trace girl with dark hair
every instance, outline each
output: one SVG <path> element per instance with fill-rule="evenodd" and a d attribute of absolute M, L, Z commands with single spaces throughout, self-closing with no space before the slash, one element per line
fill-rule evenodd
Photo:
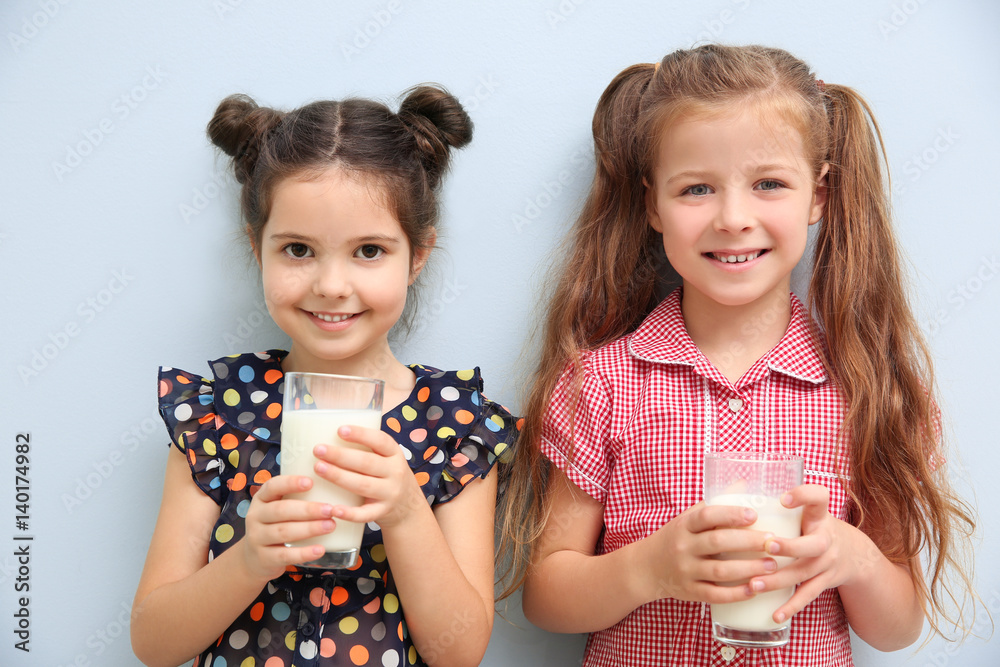
<path fill-rule="evenodd" d="M 493 620 L 495 461 L 512 445 L 517 426 L 507 410 L 483 397 L 479 369 L 449 372 L 397 362 L 387 337 L 402 315 L 409 291 L 434 248 L 438 218 L 437 194 L 452 150 L 471 141 L 472 123 L 456 98 L 435 86 L 411 89 L 396 112 L 377 102 L 359 99 L 317 102 L 287 113 L 260 107 L 245 95 L 224 99 L 207 128 L 212 142 L 233 158 L 246 234 L 261 271 L 265 302 L 274 321 L 292 339 L 290 348 L 212 360 L 210 378 L 171 368 L 160 368 L 159 409 L 172 439 L 161 509 L 133 607 L 131 631 L 135 653 L 147 665 L 177 665 L 195 657 L 197 667 L 283 667 L 317 665 L 479 664 L 488 643 Z M 343 426 L 337 435 L 363 449 L 316 447 L 316 474 L 366 499 L 361 507 L 351 508 L 284 497 L 309 487 L 309 478 L 278 474 L 283 374 L 296 371 L 371 377 L 386 382 L 382 430 Z M 324 570 L 301 566 L 322 556 L 323 548 L 284 545 L 332 531 L 340 520 L 366 524 L 359 560 L 350 570 Z"/>
<path fill-rule="evenodd" d="M 950 490 L 945 470 L 931 361 L 906 296 L 898 247 L 892 231 L 881 137 L 867 104 L 849 87 L 820 82 L 804 62 L 779 49 L 709 45 L 624 69 L 606 89 L 593 116 L 596 176 L 572 236 L 547 317 L 541 356 L 530 392 L 522 441 L 505 498 L 503 551 L 514 554 L 511 590 L 524 582 L 523 609 L 533 623 L 555 632 L 590 632 L 584 665 L 851 665 L 849 628 L 881 651 L 914 643 L 926 617 L 937 630 L 951 603 L 973 593 L 959 557 L 974 526 L 971 511 Z M 802 537 L 788 539 L 746 529 L 756 518 L 751 510 L 702 503 L 703 454 L 720 449 L 791 454 L 805 458 L 805 482 L 782 499 L 787 508 L 802 508 Z M 793 598 L 773 611 L 775 624 L 794 616 L 788 645 L 761 651 L 714 644 L 707 603 L 733 602 L 797 584 Z M 817 225 L 809 309 L 790 293 L 790 275 L 807 247 L 807 230 Z M 655 290 L 666 261 L 683 283 L 661 302 Z M 725 552 L 758 552 L 760 558 L 719 560 Z M 778 571 L 774 555 L 795 559 Z"/>

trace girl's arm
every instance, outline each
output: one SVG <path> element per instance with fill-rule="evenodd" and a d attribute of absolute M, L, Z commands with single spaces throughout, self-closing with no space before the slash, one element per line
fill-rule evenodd
<path fill-rule="evenodd" d="M 550 631 L 572 633 L 593 632 L 613 626 L 641 605 L 666 597 L 707 602 L 730 602 L 750 598 L 748 586 L 719 586 L 716 582 L 744 580 L 767 571 L 774 563 L 768 559 L 749 561 L 718 561 L 711 557 L 723 551 L 763 551 L 764 532 L 733 529 L 752 523 L 756 517 L 740 508 L 724 506 L 708 507 L 700 503 L 688 509 L 648 537 L 606 554 L 594 555 L 603 524 L 603 505 L 570 482 L 562 471 L 554 468 L 547 492 L 550 496 L 551 510 L 526 580 L 523 596 L 523 607 L 526 617 L 539 627 Z"/>
<path fill-rule="evenodd" d="M 317 464 L 317 472 L 333 482 L 366 497 L 366 503 L 359 508 L 334 508 L 336 517 L 358 522 L 377 521 L 381 527 L 387 558 L 397 587 L 410 635 L 422 659 L 430 665 L 479 665 L 485 652 L 493 625 L 494 605 L 494 517 L 497 483 L 494 469 L 483 479 L 470 482 L 460 495 L 432 511 L 397 443 L 382 431 L 347 426 L 338 433 L 345 440 L 362 444 L 373 450 L 368 452 L 344 448 L 318 447 L 314 452 L 324 463 Z"/>
<path fill-rule="evenodd" d="M 279 576 L 289 562 L 303 562 L 312 558 L 307 547 L 288 549 L 280 543 L 274 548 L 260 545 L 274 538 L 271 531 L 287 531 L 288 539 L 299 539 L 324 532 L 322 518 L 324 511 L 320 504 L 295 501 L 274 502 L 284 494 L 308 485 L 306 478 L 276 476 L 263 485 L 255 496 L 247 517 L 247 535 L 208 564 L 209 536 L 219 516 L 219 506 L 195 485 L 183 453 L 172 447 L 168 457 L 161 508 L 132 608 L 130 632 L 134 653 L 146 665 L 176 666 L 192 658 L 216 641 L 224 631 L 252 602 L 270 579 Z M 251 539 L 251 514 L 261 540 L 255 548 Z M 285 521 L 299 519 L 291 523 L 273 522 L 275 513 L 284 515 Z M 326 507 L 326 517 L 333 508 Z"/>
<path fill-rule="evenodd" d="M 871 538 L 857 528 L 828 514 L 829 490 L 823 485 L 804 485 L 792 490 L 782 502 L 789 507 L 803 507 L 802 537 L 793 539 L 774 538 L 769 544 L 770 553 L 797 559 L 775 574 L 759 579 L 760 590 L 768 590 L 800 584 L 793 597 L 774 614 L 778 622 L 802 609 L 826 589 L 837 587 L 850 625 L 855 633 L 868 644 L 882 651 L 898 650 L 914 643 L 922 632 L 924 612 L 908 566 L 890 562 Z"/>

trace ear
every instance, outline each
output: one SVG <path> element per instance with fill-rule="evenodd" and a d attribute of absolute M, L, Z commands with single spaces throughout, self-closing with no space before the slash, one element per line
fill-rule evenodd
<path fill-rule="evenodd" d="M 824 163 L 817 179 L 810 211 L 809 224 L 816 224 L 824 215 L 829 193 L 828 183 L 829 163 Z"/>
<path fill-rule="evenodd" d="M 432 227 L 429 231 L 427 241 L 423 248 L 414 249 L 411 265 L 409 280 L 408 284 L 412 285 L 416 280 L 426 263 L 436 243 L 437 234 L 436 229 Z"/>
<path fill-rule="evenodd" d="M 642 180 L 645 191 L 644 197 L 647 219 L 648 223 L 653 229 L 662 234 L 662 222 L 656 208 L 656 195 L 655 190 L 650 184 L 648 180 L 644 177 Z"/>
<path fill-rule="evenodd" d="M 261 257 L 261 252 L 254 235 L 253 231 L 249 225 L 246 225 L 245 230 L 246 235 L 251 247 L 252 252 L 258 264 L 258 268 L 262 268 Z"/>

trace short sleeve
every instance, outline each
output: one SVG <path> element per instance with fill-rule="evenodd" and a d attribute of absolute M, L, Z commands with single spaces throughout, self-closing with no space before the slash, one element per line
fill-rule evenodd
<path fill-rule="evenodd" d="M 158 381 L 158 411 L 165 424 L 172 443 L 185 455 L 191 468 L 193 478 L 198 487 L 218 504 L 222 505 L 225 491 L 220 478 L 222 461 L 218 454 L 220 447 L 217 431 L 217 419 L 214 409 L 213 382 L 204 378 L 178 369 L 160 367 Z"/>
<path fill-rule="evenodd" d="M 602 504 L 606 502 L 611 470 L 607 447 L 611 415 L 610 393 L 600 377 L 588 368 L 584 359 L 579 397 L 574 399 L 575 370 L 570 366 L 561 376 L 551 397 L 542 425 L 541 450 L 576 486 Z"/>
<path fill-rule="evenodd" d="M 505 408 L 484 398 L 482 409 L 466 435 L 450 442 L 437 498 L 438 503 L 446 502 L 454 497 L 472 480 L 485 478 L 497 461 L 505 463 L 511 459 L 518 432 L 519 422 Z"/>

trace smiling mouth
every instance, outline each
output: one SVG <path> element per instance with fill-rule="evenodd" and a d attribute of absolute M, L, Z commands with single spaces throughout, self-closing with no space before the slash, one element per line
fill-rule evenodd
<path fill-rule="evenodd" d="M 310 311 L 310 314 L 317 318 L 329 323 L 335 323 L 344 321 L 355 316 L 354 314 L 332 315 Z"/>
<path fill-rule="evenodd" d="M 765 248 L 751 253 L 737 254 L 724 254 L 712 252 L 706 253 L 704 255 L 723 263 L 741 263 L 753 260 L 768 252 Z"/>

